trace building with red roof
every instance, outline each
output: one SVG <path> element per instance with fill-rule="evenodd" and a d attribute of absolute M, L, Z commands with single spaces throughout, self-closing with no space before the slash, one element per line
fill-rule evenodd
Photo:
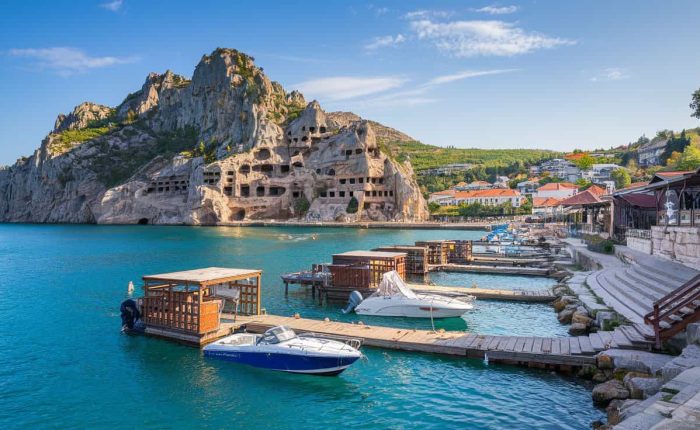
<path fill-rule="evenodd" d="M 551 198 L 562 199 L 567 198 L 576 194 L 579 188 L 574 184 L 566 182 L 557 183 L 551 182 L 553 183 L 548 183 L 539 187 L 533 197 L 540 198 Z"/>

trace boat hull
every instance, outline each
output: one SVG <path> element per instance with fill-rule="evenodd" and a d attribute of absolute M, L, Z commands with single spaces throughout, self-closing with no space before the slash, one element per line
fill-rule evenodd
<path fill-rule="evenodd" d="M 211 358 L 238 363 L 265 369 L 293 373 L 318 375 L 321 376 L 333 376 L 341 373 L 356 361 L 361 356 L 321 356 L 250 351 L 205 350 L 204 355 Z"/>
<path fill-rule="evenodd" d="M 380 297 L 370 297 L 359 304 L 355 309 L 356 314 L 367 315 L 394 317 L 423 318 L 431 318 L 435 319 L 460 317 L 473 308 L 473 305 L 466 303 L 460 303 L 454 300 L 449 302 L 441 300 L 409 299 L 388 299 Z"/>

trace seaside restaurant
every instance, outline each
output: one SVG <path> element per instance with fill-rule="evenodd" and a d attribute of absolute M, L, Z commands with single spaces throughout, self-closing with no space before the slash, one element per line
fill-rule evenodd
<path fill-rule="evenodd" d="M 700 168 L 694 171 L 658 172 L 646 186 L 621 190 L 613 194 L 614 216 L 613 220 L 616 236 L 624 236 L 628 247 L 653 255 L 658 255 L 691 265 L 700 265 Z"/>

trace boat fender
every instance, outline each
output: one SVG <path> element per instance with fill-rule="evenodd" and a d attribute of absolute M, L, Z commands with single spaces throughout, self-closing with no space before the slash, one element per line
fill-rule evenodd
<path fill-rule="evenodd" d="M 129 331 L 136 330 L 138 331 L 143 329 L 143 324 L 141 321 L 141 315 L 137 305 L 135 301 L 131 299 L 127 299 L 121 303 L 120 309 L 122 324 L 122 331 Z"/>
<path fill-rule="evenodd" d="M 363 301 L 363 297 L 359 291 L 352 291 L 349 297 L 348 303 L 345 308 L 341 311 L 345 314 L 347 314 L 351 312 Z"/>

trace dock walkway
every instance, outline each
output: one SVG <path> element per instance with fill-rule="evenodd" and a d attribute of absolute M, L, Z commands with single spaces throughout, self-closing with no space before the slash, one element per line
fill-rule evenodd
<path fill-rule="evenodd" d="M 548 268 L 515 266 L 491 265 L 477 264 L 466 265 L 454 264 L 444 264 L 442 265 L 433 265 L 429 267 L 430 271 L 458 272 L 471 273 L 483 273 L 498 274 L 513 275 L 536 276 L 549 276 L 552 272 L 552 270 Z"/>
<path fill-rule="evenodd" d="M 479 299 L 510 301 L 537 302 L 549 302 L 554 301 L 556 297 L 551 290 L 546 289 L 534 290 L 516 290 L 490 289 L 470 287 L 467 288 L 431 285 L 407 284 L 412 291 L 437 294 L 449 296 L 471 295 Z"/>
<path fill-rule="evenodd" d="M 434 332 L 426 330 L 405 329 L 270 315 L 238 317 L 236 323 L 232 323 L 232 315 L 224 314 L 222 325 L 235 326 L 245 325 L 249 332 L 260 333 L 274 326 L 285 325 L 300 333 L 311 332 L 335 336 L 358 338 L 367 346 L 409 351 L 415 351 L 483 359 L 487 356 L 490 362 L 525 365 L 530 367 L 549 368 L 566 371 L 579 367 L 596 363 L 595 354 L 603 350 L 613 348 L 630 348 L 631 345 L 617 343 L 619 336 L 617 332 L 599 332 L 587 336 L 567 337 L 537 337 L 482 335 L 463 332 Z"/>

